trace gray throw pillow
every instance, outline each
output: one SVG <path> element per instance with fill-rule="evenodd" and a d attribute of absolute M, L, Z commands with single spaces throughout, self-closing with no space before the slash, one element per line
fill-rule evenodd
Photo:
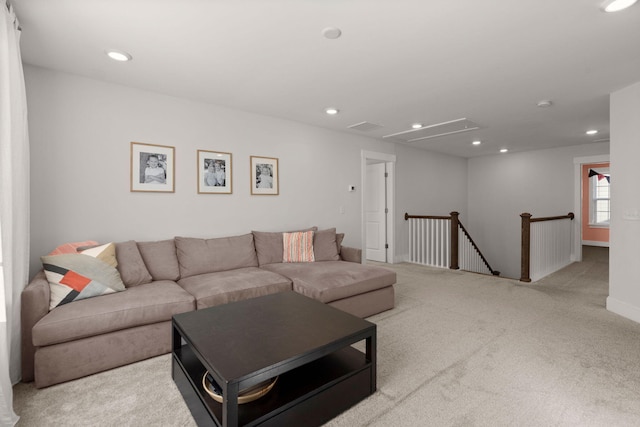
<path fill-rule="evenodd" d="M 315 261 L 336 261 L 340 259 L 338 249 L 336 238 L 336 228 L 331 228 L 326 230 L 321 230 L 314 233 L 313 249 Z"/>
<path fill-rule="evenodd" d="M 131 241 L 115 243 L 116 257 L 118 264 L 117 268 L 126 287 L 132 287 L 151 282 L 153 280 L 143 260 L 137 245 L 135 241 Z"/>
<path fill-rule="evenodd" d="M 180 278 L 179 268 L 174 239 L 149 242 L 138 242 L 137 246 L 148 270 L 154 280 L 170 280 L 175 281 Z"/>

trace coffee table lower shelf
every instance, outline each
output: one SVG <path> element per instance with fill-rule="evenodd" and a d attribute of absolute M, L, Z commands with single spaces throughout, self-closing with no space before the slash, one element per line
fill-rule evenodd
<path fill-rule="evenodd" d="M 238 406 L 238 425 L 255 426 L 286 426 L 303 425 L 308 426 L 321 425 L 375 392 L 372 386 L 372 363 L 366 359 L 365 354 L 351 347 L 346 347 L 307 364 L 279 374 L 279 378 L 273 389 L 265 396 L 252 402 Z M 206 393 L 202 386 L 202 377 L 206 370 L 189 346 L 183 346 L 174 350 L 172 357 L 172 376 L 183 396 L 198 426 L 222 426 L 222 404 L 217 402 Z"/>

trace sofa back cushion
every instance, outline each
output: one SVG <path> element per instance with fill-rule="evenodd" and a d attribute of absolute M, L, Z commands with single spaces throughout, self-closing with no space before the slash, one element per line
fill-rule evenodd
<path fill-rule="evenodd" d="M 275 263 L 282 263 L 283 259 L 284 246 L 283 243 L 283 232 L 268 232 L 252 231 L 254 238 L 258 262 L 260 266 Z M 291 232 L 298 231 L 318 231 L 316 226 L 302 230 L 294 230 Z"/>
<path fill-rule="evenodd" d="M 157 241 L 147 242 L 137 242 L 138 248 L 146 266 L 154 281 L 161 280 L 170 280 L 175 281 L 180 278 L 180 274 L 174 239 Z"/>
<path fill-rule="evenodd" d="M 145 264 L 135 241 L 131 240 L 126 242 L 120 242 L 115 244 L 117 263 L 118 261 L 118 269 L 124 285 L 128 288 L 151 282 L 153 279 Z"/>
<path fill-rule="evenodd" d="M 317 231 L 314 235 L 313 242 L 313 249 L 315 261 L 336 261 L 340 259 L 339 253 L 339 249 L 337 241 L 336 228 L 332 228 L 330 229 Z"/>
<path fill-rule="evenodd" d="M 344 238 L 345 234 L 343 233 L 336 233 L 336 243 L 338 251 L 339 255 L 340 254 L 342 246 L 342 242 Z"/>
<path fill-rule="evenodd" d="M 181 278 L 202 274 L 248 267 L 257 267 L 258 263 L 253 234 L 246 234 L 238 236 L 207 239 L 180 237 L 175 238 Z M 282 251 L 279 256 L 282 257 Z"/>

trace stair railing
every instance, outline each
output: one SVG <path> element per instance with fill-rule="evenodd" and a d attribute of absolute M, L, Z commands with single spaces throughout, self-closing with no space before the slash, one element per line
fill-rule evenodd
<path fill-rule="evenodd" d="M 570 212 L 567 215 L 535 218 L 529 213 L 521 213 L 521 274 L 520 281 L 527 282 L 535 281 L 564 267 L 571 263 L 571 259 L 573 236 L 573 224 L 574 214 Z"/>
<path fill-rule="evenodd" d="M 460 250 L 459 253 L 460 268 L 464 270 L 499 276 L 500 272 L 492 268 L 462 223 L 458 222 L 459 227 L 462 232 L 460 236 L 459 245 Z M 452 211 L 452 219 L 454 213 Z M 455 217 L 457 221 L 457 215 Z"/>
<path fill-rule="evenodd" d="M 463 270 L 486 274 L 499 275 L 500 273 L 492 268 L 464 226 L 459 220 L 459 213 L 454 211 L 448 216 L 410 215 L 405 212 L 405 220 L 409 220 L 410 262 L 437 267 Z"/>
<path fill-rule="evenodd" d="M 405 220 L 409 220 L 409 228 L 410 262 L 437 267 L 448 268 L 457 268 L 457 257 L 455 267 L 451 263 L 452 240 L 451 235 L 451 216 L 418 216 L 405 213 Z"/>

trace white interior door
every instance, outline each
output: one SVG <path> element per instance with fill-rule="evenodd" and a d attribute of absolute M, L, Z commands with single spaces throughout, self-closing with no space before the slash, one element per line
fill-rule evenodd
<path fill-rule="evenodd" d="M 385 171 L 385 163 L 379 163 L 375 164 L 367 165 L 365 204 L 366 253 L 366 259 L 375 261 L 386 262 L 386 194 Z"/>

